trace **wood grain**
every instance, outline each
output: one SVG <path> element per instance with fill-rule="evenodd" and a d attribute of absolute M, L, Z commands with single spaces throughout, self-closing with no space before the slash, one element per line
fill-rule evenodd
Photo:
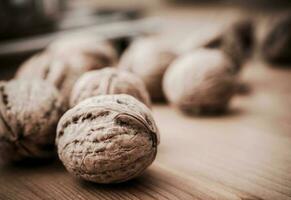
<path fill-rule="evenodd" d="M 232 103 L 229 113 L 223 116 L 215 117 L 194 118 L 185 116 L 178 112 L 165 106 L 160 106 L 155 109 L 154 112 L 162 133 L 161 138 L 163 138 L 161 145 L 162 153 L 160 153 L 158 158 L 159 162 L 190 175 L 194 177 L 201 176 L 235 190 L 255 195 L 263 199 L 291 199 L 291 115 L 290 111 L 291 101 L 291 90 L 290 85 L 291 75 L 291 71 L 277 69 L 269 67 L 265 64 L 258 61 L 252 61 L 245 69 L 242 80 L 249 86 L 251 90 L 250 94 L 243 96 L 237 96 Z"/>
<path fill-rule="evenodd" d="M 142 176 L 136 179 L 123 184 L 107 185 L 100 185 L 75 179 L 68 174 L 59 162 L 55 162 L 47 165 L 31 166 L 30 165 L 10 166 L 2 167 L 0 174 L 0 199 L 19 199 L 23 200 L 34 199 L 186 199 L 229 199 L 233 200 L 244 199 L 258 199 L 260 198 L 231 190 L 226 187 L 219 184 L 212 183 L 204 179 L 196 179 L 188 178 L 184 175 L 162 166 L 154 165 Z"/>
<path fill-rule="evenodd" d="M 78 180 L 69 175 L 58 161 L 44 165 L 16 165 L 0 167 L 0 199 L 94 199 L 213 199 L 248 200 L 253 199 L 280 200 L 291 199 L 291 137 L 290 128 L 291 114 L 289 109 L 291 105 L 291 91 L 290 87 L 291 71 L 269 68 L 259 61 L 254 60 L 246 67 L 242 79 L 251 89 L 249 94 L 244 96 L 238 96 L 233 100 L 229 113 L 216 117 L 189 117 L 166 105 L 155 105 L 153 109 L 156 120 L 161 131 L 161 141 L 157 161 L 144 175 L 139 178 L 124 184 L 112 185 L 100 185 Z"/>

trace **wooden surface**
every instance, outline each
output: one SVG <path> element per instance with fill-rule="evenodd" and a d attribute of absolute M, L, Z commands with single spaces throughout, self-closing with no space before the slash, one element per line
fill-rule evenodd
<path fill-rule="evenodd" d="M 4 166 L 0 169 L 0 199 L 94 199 L 264 199 L 275 200 L 291 199 L 291 115 L 290 111 L 291 103 L 291 90 L 290 85 L 291 71 L 269 68 L 261 63 L 254 61 L 247 66 L 243 74 L 243 79 L 250 88 L 250 94 L 234 97 L 228 114 L 216 117 L 190 117 L 182 114 L 166 105 L 156 105 L 153 109 L 153 113 L 161 132 L 161 142 L 157 159 L 154 164 L 142 177 L 124 184 L 108 186 L 89 183 L 75 179 L 68 174 L 59 162 L 55 162 L 37 166 L 32 165 Z"/>
<path fill-rule="evenodd" d="M 17 165 L 0 167 L 0 200 L 21 199 L 25 200 L 36 199 L 141 199 L 214 199 L 249 200 L 253 199 L 278 200 L 284 200 L 291 199 L 291 70 L 276 69 L 268 66 L 256 58 L 248 63 L 243 72 L 242 79 L 250 89 L 250 93 L 240 96 L 236 96 L 231 103 L 229 112 L 225 115 L 213 117 L 189 117 L 166 105 L 154 105 L 153 113 L 161 132 L 161 140 L 157 160 L 141 177 L 123 184 L 113 185 L 99 185 L 78 180 L 68 174 L 58 161 L 42 165 Z"/>
<path fill-rule="evenodd" d="M 162 106 L 155 108 L 154 113 L 162 133 L 162 141 L 159 154 L 158 161 L 171 168 L 184 173 L 194 178 L 201 177 L 205 178 L 212 182 L 218 183 L 234 190 L 254 195 L 263 199 L 291 199 L 291 90 L 290 86 L 291 80 L 291 71 L 268 68 L 261 63 L 255 62 L 251 62 L 246 68 L 243 75 L 245 83 L 249 85 L 251 91 L 247 95 L 235 97 L 232 102 L 230 110 L 227 115 L 218 117 L 212 117 L 196 118 L 184 116 L 180 113 L 168 108 L 167 106 Z"/>

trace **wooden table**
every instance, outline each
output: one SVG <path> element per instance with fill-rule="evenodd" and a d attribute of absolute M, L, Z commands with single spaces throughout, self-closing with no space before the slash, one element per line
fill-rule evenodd
<path fill-rule="evenodd" d="M 229 112 L 225 115 L 213 117 L 194 117 L 186 116 L 167 105 L 154 105 L 153 113 L 161 132 L 161 140 L 157 160 L 141 177 L 123 184 L 113 185 L 99 185 L 75 179 L 66 172 L 61 163 L 57 161 L 40 165 L 17 165 L 0 167 L 0 200 L 21 199 L 25 200 L 38 199 L 154 199 L 208 199 L 255 200 L 259 199 L 280 200 L 291 199 L 291 71 L 272 68 L 263 63 L 257 57 L 246 65 L 241 78 L 250 88 L 250 93 L 235 97 L 231 103 Z"/>
<path fill-rule="evenodd" d="M 182 114 L 166 105 L 156 105 L 153 109 L 153 113 L 161 132 L 161 142 L 157 159 L 142 177 L 124 184 L 106 186 L 84 182 L 71 177 L 57 161 L 46 165 L 32 166 L 3 166 L 0 170 L 0 199 L 6 200 L 11 199 L 134 199 L 263 199 L 291 199 L 291 89 L 290 85 L 291 71 L 270 68 L 259 62 L 253 61 L 246 68 L 243 74 L 243 80 L 249 85 L 251 90 L 249 94 L 242 96 L 238 96 L 233 99 L 229 113 L 218 117 L 190 117 Z"/>

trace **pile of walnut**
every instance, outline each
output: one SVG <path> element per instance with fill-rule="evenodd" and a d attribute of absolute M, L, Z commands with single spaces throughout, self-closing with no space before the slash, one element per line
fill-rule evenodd
<path fill-rule="evenodd" d="M 151 102 L 167 100 L 170 104 L 182 111 L 191 115 L 220 114 L 226 112 L 232 98 L 237 91 L 239 73 L 252 52 L 254 27 L 252 20 L 241 20 L 232 24 L 226 29 L 196 43 L 186 39 L 181 48 L 171 49 L 157 37 L 140 38 L 133 41 L 120 58 L 112 42 L 92 35 L 73 37 L 58 40 L 50 45 L 46 50 L 32 57 L 22 64 L 16 74 L 15 79 L 0 83 L 0 147 L 1 159 L 7 161 L 20 161 L 28 159 L 46 159 L 54 156 L 56 143 L 58 156 L 68 171 L 74 175 L 83 179 L 99 183 L 112 183 L 123 182 L 138 176 L 155 160 L 159 139 L 159 132 L 151 113 Z M 281 36 L 281 30 L 290 30 L 290 17 L 285 17 L 275 23 L 278 29 L 270 29 L 262 44 L 264 57 L 273 62 L 287 60 L 290 48 L 284 44 L 290 42 L 290 38 Z"/>

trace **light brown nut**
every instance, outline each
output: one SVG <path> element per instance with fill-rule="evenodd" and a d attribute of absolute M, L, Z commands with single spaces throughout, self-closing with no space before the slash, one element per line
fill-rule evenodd
<path fill-rule="evenodd" d="M 134 41 L 122 56 L 119 64 L 119 68 L 127 70 L 139 76 L 144 82 L 151 97 L 152 101 L 159 101 L 163 99 L 164 95 L 162 91 L 162 80 L 164 73 L 169 65 L 174 59 L 176 55 L 161 44 L 154 38 L 141 38 Z"/>
<path fill-rule="evenodd" d="M 57 123 L 63 112 L 63 101 L 58 91 L 53 85 L 41 80 L 13 80 L 9 82 L 0 83 L 0 148 L 1 158 L 6 157 L 6 160 L 12 160 L 16 161 L 28 158 L 47 158 L 53 155 L 54 151 L 54 142 Z"/>
<path fill-rule="evenodd" d="M 56 43 L 49 48 L 49 50 L 34 56 L 22 64 L 16 74 L 16 78 L 23 79 L 28 79 L 37 78 L 46 80 L 55 85 L 61 92 L 68 101 L 73 86 L 76 80 L 84 73 L 90 70 L 98 69 L 110 66 L 116 63 L 116 59 L 115 54 L 111 55 L 112 54 L 109 47 L 107 48 L 106 42 L 98 42 L 100 43 L 94 42 L 90 43 L 87 41 L 80 41 L 75 41 L 60 43 L 64 45 L 63 46 Z"/>
<path fill-rule="evenodd" d="M 199 49 L 183 56 L 177 59 L 168 69 L 165 74 L 163 82 L 163 88 L 169 102 L 176 106 L 187 113 L 196 114 L 211 114 L 225 111 L 226 108 L 230 99 L 234 93 L 235 83 L 236 77 L 233 72 L 233 62 L 221 50 L 205 49 Z"/>
<path fill-rule="evenodd" d="M 55 41 L 48 47 L 48 51 L 53 54 L 61 58 L 67 62 L 70 66 L 75 68 L 82 69 L 82 71 L 86 71 L 94 69 L 100 69 L 109 66 L 114 66 L 117 62 L 117 52 L 112 43 L 107 40 L 90 35 L 78 35 L 76 36 L 69 36 L 60 38 Z"/>
<path fill-rule="evenodd" d="M 80 77 L 74 86 L 71 95 L 70 102 L 71 106 L 73 106 L 85 99 L 93 96 L 113 94 L 127 94 L 132 96 L 136 98 L 142 102 L 149 107 L 151 103 L 150 100 L 149 95 L 143 82 L 140 78 L 130 72 L 119 70 L 115 68 L 104 68 L 106 69 L 91 71 L 84 74 Z"/>
<path fill-rule="evenodd" d="M 150 110 L 143 104 L 131 96 L 122 94 L 120 95 L 103 95 L 90 98 L 81 102 L 65 113 L 59 122 L 57 130 L 57 136 L 56 140 L 59 157 L 68 171 L 79 178 L 99 183 L 114 183 L 127 181 L 141 174 L 155 159 L 159 142 L 159 133 L 151 114 Z"/>
<path fill-rule="evenodd" d="M 51 53 L 46 52 L 39 54 L 35 55 L 25 62 L 19 69 L 16 74 L 16 79 L 27 79 L 27 80 L 36 78 L 37 79 L 42 79 L 49 82 L 55 86 L 63 95 L 66 100 L 67 100 L 69 96 L 74 83 L 77 79 L 85 70 L 81 70 L 76 68 L 73 68 L 63 60 L 55 57 Z"/>
<path fill-rule="evenodd" d="M 240 71 L 241 67 L 250 56 L 254 45 L 254 23 L 252 19 L 246 18 L 242 18 L 233 22 L 227 26 L 223 26 L 212 30 L 204 30 L 203 32 L 199 31 L 194 32 L 192 36 L 186 39 L 182 44 L 178 50 L 181 55 L 194 50 L 201 48 L 220 49 L 224 51 L 233 61 L 235 65 L 234 65 L 236 72 Z"/>

